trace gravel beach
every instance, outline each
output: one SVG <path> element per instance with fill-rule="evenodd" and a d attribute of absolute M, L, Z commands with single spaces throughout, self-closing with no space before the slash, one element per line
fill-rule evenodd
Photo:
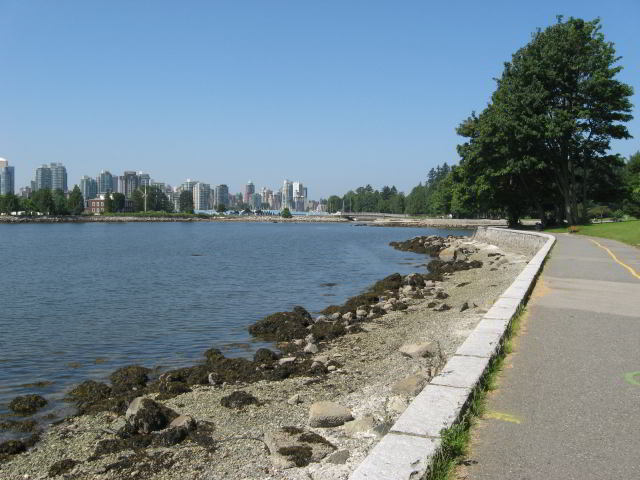
<path fill-rule="evenodd" d="M 133 423 L 138 429 L 146 420 L 130 406 L 126 416 L 106 411 L 69 418 L 43 431 L 40 441 L 23 453 L 0 456 L 0 478 L 4 480 L 57 478 L 74 479 L 292 479 L 346 479 L 429 379 L 435 375 L 480 320 L 482 316 L 525 266 L 529 258 L 519 252 L 505 252 L 494 246 L 458 239 L 450 239 L 441 253 L 442 260 L 481 262 L 482 266 L 443 275 L 443 281 L 426 281 L 415 287 L 408 275 L 395 296 L 383 297 L 376 307 L 384 313 L 357 323 L 349 334 L 327 341 L 295 341 L 306 357 L 323 368 L 324 375 L 287 378 L 279 382 L 263 380 L 248 384 L 196 385 L 188 392 L 157 402 L 167 408 L 166 423 L 147 436 L 122 436 Z M 279 359 L 278 364 L 300 362 L 295 353 Z M 128 438 L 127 448 L 122 448 L 122 438 Z M 159 394 L 151 393 L 146 398 L 155 399 Z"/>

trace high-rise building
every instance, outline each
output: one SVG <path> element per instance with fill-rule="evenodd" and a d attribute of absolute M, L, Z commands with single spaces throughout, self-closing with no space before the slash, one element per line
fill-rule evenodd
<path fill-rule="evenodd" d="M 97 194 L 103 194 L 109 192 L 115 192 L 118 187 L 114 188 L 114 178 L 108 170 L 102 170 L 96 179 L 97 185 Z"/>
<path fill-rule="evenodd" d="M 62 190 L 65 194 L 67 191 L 67 173 L 66 169 L 63 164 L 59 163 L 50 163 L 51 177 L 51 190 Z"/>
<path fill-rule="evenodd" d="M 141 170 L 138 174 L 139 182 L 139 186 L 143 186 L 142 187 L 151 185 L 151 179 L 149 174 L 147 173 L 143 173 Z"/>
<path fill-rule="evenodd" d="M 35 190 L 49 189 L 50 191 L 52 188 L 52 179 L 51 170 L 48 165 L 43 165 L 36 169 L 35 186 Z"/>
<path fill-rule="evenodd" d="M 193 200 L 194 210 L 209 210 L 210 208 L 209 202 L 210 190 L 210 185 L 206 183 L 198 182 L 193 186 Z"/>
<path fill-rule="evenodd" d="M 180 191 L 188 191 L 193 192 L 193 189 L 196 183 L 199 183 L 195 180 L 187 179 L 186 181 L 182 183 L 180 187 L 179 186 Z"/>
<path fill-rule="evenodd" d="M 215 189 L 215 207 L 218 207 L 220 205 L 228 206 L 230 204 L 229 199 L 229 195 L 228 186 L 224 184 L 219 184 Z"/>
<path fill-rule="evenodd" d="M 140 178 L 135 171 L 124 171 L 123 178 L 124 176 L 124 191 L 119 189 L 119 192 L 124 194 L 126 198 L 131 198 L 134 192 L 140 185 Z"/>
<path fill-rule="evenodd" d="M 271 203 L 270 204 L 270 208 L 274 210 L 280 210 L 282 207 L 282 191 L 278 191 L 273 194 Z"/>
<path fill-rule="evenodd" d="M 250 205 L 253 210 L 260 210 L 262 206 L 262 198 L 260 194 L 258 193 L 252 193 L 250 201 Z"/>
<path fill-rule="evenodd" d="M 8 161 L 6 159 L 0 158 L 0 195 L 15 194 L 15 167 L 9 165 Z"/>
<path fill-rule="evenodd" d="M 250 204 L 252 195 L 255 193 L 255 186 L 250 180 L 245 186 L 244 196 L 243 200 L 245 204 Z"/>
<path fill-rule="evenodd" d="M 84 198 L 85 202 L 98 196 L 98 182 L 94 179 L 86 175 L 80 178 L 80 189 Z"/>
<path fill-rule="evenodd" d="M 281 208 L 287 208 L 291 209 L 294 207 L 293 202 L 293 183 L 286 179 L 285 179 L 283 183 L 282 192 L 282 203 Z"/>

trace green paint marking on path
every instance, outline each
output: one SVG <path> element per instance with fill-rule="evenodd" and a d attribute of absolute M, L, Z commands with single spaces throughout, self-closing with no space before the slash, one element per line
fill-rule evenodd
<path fill-rule="evenodd" d="M 636 376 L 640 377 L 640 371 L 635 371 L 637 372 L 633 372 L 625 373 L 624 376 L 625 381 L 631 385 L 640 386 L 640 380 L 635 378 Z"/>

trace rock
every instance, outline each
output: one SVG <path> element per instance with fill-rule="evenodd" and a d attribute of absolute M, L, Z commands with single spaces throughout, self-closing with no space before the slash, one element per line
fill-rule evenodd
<path fill-rule="evenodd" d="M 395 396 L 388 399 L 387 404 L 387 411 L 392 414 L 401 414 L 407 409 L 408 403 L 406 399 L 399 396 Z"/>
<path fill-rule="evenodd" d="M 221 398 L 220 403 L 223 406 L 229 408 L 240 409 L 248 405 L 259 405 L 259 402 L 256 397 L 247 392 L 243 391 L 234 391 L 229 395 Z"/>
<path fill-rule="evenodd" d="M 444 249 L 439 252 L 439 257 L 442 261 L 446 261 L 447 262 L 456 260 L 458 252 L 456 248 L 454 246 L 450 246 L 450 247 Z"/>
<path fill-rule="evenodd" d="M 315 338 L 319 341 L 324 341 L 331 340 L 338 337 L 345 335 L 346 331 L 345 327 L 342 323 L 324 322 L 321 321 L 314 324 L 311 330 Z"/>
<path fill-rule="evenodd" d="M 112 391 L 116 393 L 139 389 L 143 389 L 146 385 L 148 381 L 148 377 L 149 369 L 136 365 L 121 367 L 111 374 L 109 378 L 112 384 Z"/>
<path fill-rule="evenodd" d="M 318 346 L 312 343 L 310 343 L 306 345 L 303 351 L 306 353 L 310 353 L 313 354 L 318 353 L 319 349 Z"/>
<path fill-rule="evenodd" d="M 402 301 L 398 301 L 393 304 L 393 310 L 398 311 L 402 311 L 407 310 L 408 307 L 407 304 Z"/>
<path fill-rule="evenodd" d="M 278 362 L 279 365 L 283 365 L 290 364 L 294 363 L 296 361 L 296 357 L 283 357 L 285 358 L 281 358 Z"/>
<path fill-rule="evenodd" d="M 31 415 L 41 408 L 47 405 L 47 400 L 43 397 L 39 395 L 31 394 L 32 395 L 17 396 L 10 402 L 8 406 L 10 410 L 21 415 Z"/>
<path fill-rule="evenodd" d="M 71 471 L 79 462 L 75 460 L 71 459 L 64 459 L 54 463 L 48 470 L 48 476 L 51 477 L 62 475 Z"/>
<path fill-rule="evenodd" d="M 130 404 L 124 416 L 133 429 L 139 433 L 147 434 L 153 431 L 160 430 L 166 428 L 172 420 L 178 417 L 177 413 L 169 408 L 162 405 L 150 399 L 141 397 L 136 397 Z"/>
<path fill-rule="evenodd" d="M 176 445 L 180 443 L 187 438 L 188 434 L 188 429 L 181 427 L 176 428 L 169 428 L 161 432 L 155 433 L 152 438 L 151 445 L 155 447 L 170 447 Z"/>
<path fill-rule="evenodd" d="M 324 315 L 320 315 L 315 318 L 316 323 L 318 321 L 323 321 L 327 319 L 328 318 Z"/>
<path fill-rule="evenodd" d="M 310 334 L 305 337 L 305 342 L 308 344 L 316 343 L 316 340 L 313 334 Z"/>
<path fill-rule="evenodd" d="M 319 362 L 323 364 L 327 364 L 329 362 L 329 358 L 328 355 L 324 354 L 322 355 L 317 355 L 314 357 L 313 358 L 314 361 Z"/>
<path fill-rule="evenodd" d="M 393 310 L 393 303 L 385 303 L 382 308 L 386 311 L 390 311 Z"/>
<path fill-rule="evenodd" d="M 303 345 L 305 343 L 303 339 L 295 339 L 293 342 L 293 344 L 299 347 Z"/>
<path fill-rule="evenodd" d="M 215 372 L 211 372 L 210 374 L 209 372 L 207 379 L 209 384 L 212 385 L 216 385 L 220 383 L 221 383 L 218 376 Z"/>
<path fill-rule="evenodd" d="M 375 426 L 375 420 L 372 415 L 368 414 L 358 419 L 345 423 L 343 427 L 344 432 L 350 435 L 371 431 Z"/>
<path fill-rule="evenodd" d="M 292 312 L 278 312 L 268 316 L 260 320 L 249 327 L 249 332 L 253 335 L 269 340 L 282 341 L 290 341 L 294 339 L 303 339 L 307 334 L 307 327 L 313 323 L 309 314 L 301 307 L 295 307 Z"/>
<path fill-rule="evenodd" d="M 333 453 L 327 457 L 326 462 L 328 463 L 337 464 L 341 465 L 346 463 L 350 456 L 350 452 L 347 450 L 340 450 Z"/>
<path fill-rule="evenodd" d="M 25 433 L 35 432 L 37 425 L 37 421 L 30 419 L 25 420 L 18 420 L 20 421 L 9 420 L 0 422 L 0 430 L 4 430 Z"/>
<path fill-rule="evenodd" d="M 333 320 L 337 320 L 341 318 L 341 316 L 340 312 L 336 312 L 332 314 L 330 318 Z"/>
<path fill-rule="evenodd" d="M 469 309 L 469 305 L 468 302 L 464 302 L 460 308 L 460 312 L 464 311 L 468 309 Z"/>
<path fill-rule="evenodd" d="M 342 315 L 342 319 L 348 321 L 353 319 L 354 317 L 354 316 L 353 312 L 348 312 Z"/>
<path fill-rule="evenodd" d="M 409 285 L 402 287 L 400 291 L 404 294 L 409 294 L 413 291 L 413 287 Z"/>
<path fill-rule="evenodd" d="M 259 348 L 254 355 L 254 362 L 261 364 L 271 364 L 275 362 L 279 359 L 279 355 L 275 352 L 266 348 Z"/>
<path fill-rule="evenodd" d="M 328 371 L 331 372 L 336 370 L 338 368 L 334 365 L 329 365 L 327 368 Z"/>
<path fill-rule="evenodd" d="M 171 422 L 169 426 L 173 428 L 184 428 L 187 430 L 195 430 L 197 427 L 197 423 L 194 418 L 189 415 L 183 414 L 177 417 Z"/>
<path fill-rule="evenodd" d="M 445 311 L 450 310 L 451 307 L 445 303 L 442 303 L 434 308 L 433 310 L 436 311 Z"/>
<path fill-rule="evenodd" d="M 264 442 L 271 456 L 272 463 L 277 467 L 282 468 L 303 467 L 313 462 L 318 462 L 334 451 L 337 448 L 324 438 L 318 434 L 295 427 L 284 427 L 278 430 L 264 433 Z"/>
<path fill-rule="evenodd" d="M 87 380 L 74 387 L 74 388 L 66 394 L 66 399 L 72 401 L 77 401 L 87 402 L 103 400 L 109 397 L 111 393 L 111 388 L 107 385 L 103 383 L 91 380 Z"/>
<path fill-rule="evenodd" d="M 0 443 L 0 455 L 4 454 L 9 455 L 15 455 L 26 451 L 26 446 L 23 441 L 17 440 L 8 440 Z"/>
<path fill-rule="evenodd" d="M 440 299 L 442 300 L 448 298 L 449 296 L 446 292 L 442 291 L 438 291 L 435 296 L 436 299 Z"/>
<path fill-rule="evenodd" d="M 288 404 L 291 405 L 296 405 L 302 403 L 302 400 L 299 394 L 294 394 L 294 395 L 290 397 L 287 401 Z"/>
<path fill-rule="evenodd" d="M 359 318 L 363 318 L 363 317 L 367 316 L 368 313 L 367 310 L 362 309 L 358 309 L 356 312 L 356 316 Z"/>
<path fill-rule="evenodd" d="M 427 357 L 433 357 L 438 353 L 434 344 L 430 342 L 423 342 L 421 343 L 406 344 L 401 346 L 399 350 L 401 354 L 416 359 Z"/>
<path fill-rule="evenodd" d="M 350 409 L 336 403 L 329 401 L 319 401 L 311 405 L 309 416 L 309 423 L 311 427 L 321 427 L 323 428 L 339 426 L 353 419 Z"/>
<path fill-rule="evenodd" d="M 397 394 L 410 396 L 414 396 L 420 393 L 426 382 L 426 376 L 419 374 L 409 376 L 395 383 L 391 388 L 392 392 Z"/>

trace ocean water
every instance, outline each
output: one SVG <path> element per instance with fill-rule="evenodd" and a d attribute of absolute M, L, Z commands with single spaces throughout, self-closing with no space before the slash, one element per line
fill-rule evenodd
<path fill-rule="evenodd" d="M 29 393 L 43 394 L 51 405 L 41 413 L 65 414 L 65 407 L 59 400 L 71 386 L 89 378 L 103 380 L 117 367 L 136 363 L 151 367 L 165 368 L 192 364 L 200 360 L 205 349 L 219 347 L 229 356 L 250 356 L 259 347 L 269 345 L 252 338 L 247 331 L 248 325 L 269 314 L 301 305 L 313 313 L 363 291 L 378 279 L 395 272 L 425 271 L 426 256 L 397 251 L 387 243 L 427 234 L 468 234 L 468 231 L 419 228 L 360 227 L 352 224 L 167 223 L 0 225 L 0 414 L 7 413 L 7 404 L 14 396 Z"/>

